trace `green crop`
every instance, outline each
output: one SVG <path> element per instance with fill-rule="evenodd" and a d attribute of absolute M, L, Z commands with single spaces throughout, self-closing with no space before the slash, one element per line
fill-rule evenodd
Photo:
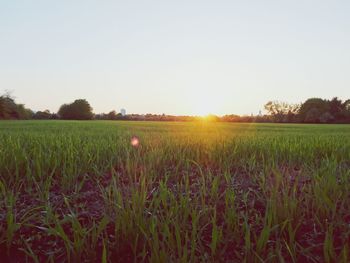
<path fill-rule="evenodd" d="M 22 262 L 248 262 L 348 262 L 350 257 L 350 125 L 240 124 L 195 122 L 191 123 L 87 121 L 4 121 L 0 123 L 0 258 L 15 258 Z M 141 142 L 137 148 L 130 144 L 131 136 L 137 136 Z"/>

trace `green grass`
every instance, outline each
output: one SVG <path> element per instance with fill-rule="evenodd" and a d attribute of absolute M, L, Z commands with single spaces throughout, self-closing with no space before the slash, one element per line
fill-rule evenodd
<path fill-rule="evenodd" d="M 292 125 L 205 123 L 106 122 L 102 121 L 79 122 L 69 121 L 0 121 L 0 256 L 36 262 L 232 262 L 350 262 L 350 125 Z M 135 149 L 129 144 L 132 135 L 140 137 L 141 146 Z"/>

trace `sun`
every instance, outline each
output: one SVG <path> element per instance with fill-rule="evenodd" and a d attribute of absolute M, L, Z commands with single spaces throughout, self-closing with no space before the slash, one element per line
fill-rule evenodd
<path fill-rule="evenodd" d="M 197 116 L 205 118 L 206 117 L 212 114 L 213 114 L 210 110 L 206 109 L 199 109 L 195 111 L 194 110 L 194 115 Z"/>
<path fill-rule="evenodd" d="M 215 98 L 216 97 L 209 93 L 201 93 L 203 94 L 198 94 L 192 98 L 191 103 L 191 109 L 192 107 L 191 113 L 196 116 L 205 117 L 210 116 L 208 115 L 218 114 L 220 111 L 221 106 L 220 101 Z"/>

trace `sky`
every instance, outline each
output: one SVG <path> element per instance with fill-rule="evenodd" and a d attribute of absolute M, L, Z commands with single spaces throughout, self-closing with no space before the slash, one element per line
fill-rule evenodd
<path fill-rule="evenodd" d="M 293 103 L 299 103 L 311 97 L 331 98 L 337 96 L 343 100 L 350 97 L 350 1 L 323 0 L 265 1 L 180 0 L 174 1 L 117 1 L 77 1 L 38 1 L 0 0 L 0 92 L 11 90 L 15 100 L 34 110 L 49 110 L 56 113 L 62 103 L 68 103 L 80 98 L 87 99 L 96 113 L 107 112 L 124 108 L 130 113 L 149 113 L 182 115 L 229 114 L 257 114 L 269 100 L 278 100 Z"/>

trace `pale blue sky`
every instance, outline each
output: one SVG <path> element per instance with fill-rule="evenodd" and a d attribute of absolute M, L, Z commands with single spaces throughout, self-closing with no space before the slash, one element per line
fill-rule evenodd
<path fill-rule="evenodd" d="M 60 105 L 78 98 L 85 98 L 90 102 L 96 113 L 125 108 L 130 113 L 203 114 L 211 112 L 219 115 L 232 113 L 241 114 L 257 113 L 268 100 L 280 100 L 297 103 L 309 97 L 329 98 L 337 96 L 343 99 L 350 98 L 350 1 L 294 1 L 191 1 L 34 1 L 0 0 L 0 90 L 11 90 L 18 101 L 35 110 L 57 111 Z"/>

